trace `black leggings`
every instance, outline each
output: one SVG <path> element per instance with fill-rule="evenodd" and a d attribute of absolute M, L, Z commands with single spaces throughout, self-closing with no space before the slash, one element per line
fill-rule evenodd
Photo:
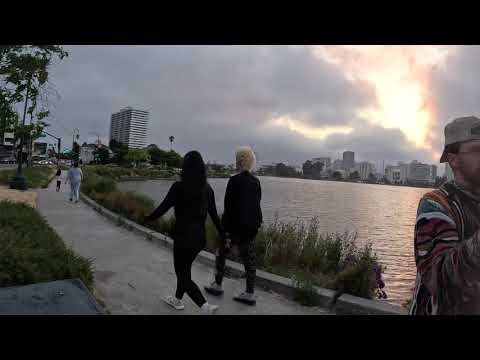
<path fill-rule="evenodd" d="M 179 299 L 182 299 L 185 293 L 194 301 L 197 306 L 201 307 L 207 302 L 197 285 L 191 280 L 191 268 L 194 261 L 202 249 L 193 249 L 186 247 L 174 246 L 174 266 L 177 279 L 177 287 L 175 296 Z"/>
<path fill-rule="evenodd" d="M 237 236 L 233 235 L 231 239 L 231 246 L 237 245 L 240 251 L 240 255 L 244 264 L 246 276 L 246 292 L 252 294 L 254 293 L 255 279 L 256 275 L 255 252 L 255 236 Z M 216 258 L 216 273 L 215 280 L 217 284 L 221 285 L 224 276 L 225 270 L 226 257 L 230 250 L 230 248 L 226 248 L 224 243 L 219 250 L 218 256 Z"/>

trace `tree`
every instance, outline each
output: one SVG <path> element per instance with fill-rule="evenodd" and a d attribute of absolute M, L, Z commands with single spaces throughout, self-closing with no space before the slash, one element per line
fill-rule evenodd
<path fill-rule="evenodd" d="M 121 164 L 125 162 L 125 158 L 128 152 L 128 146 L 123 144 L 119 142 L 114 139 L 110 140 L 109 145 L 110 148 L 114 154 L 113 162 L 119 164 Z"/>
<path fill-rule="evenodd" d="M 98 160 L 101 164 L 106 164 L 108 163 L 110 158 L 108 149 L 102 146 L 98 147 L 97 148 L 93 154 Z"/>
<path fill-rule="evenodd" d="M 80 145 L 76 142 L 74 142 L 72 150 L 72 160 L 77 161 L 79 160 L 80 152 Z"/>
<path fill-rule="evenodd" d="M 307 177 L 310 177 L 312 174 L 312 161 L 308 160 L 302 165 L 303 174 Z"/>
<path fill-rule="evenodd" d="M 360 177 L 359 172 L 357 171 L 353 171 L 355 172 L 350 173 L 349 178 L 353 180 L 359 179 Z"/>
<path fill-rule="evenodd" d="M 275 175 L 281 177 L 292 177 L 297 175 L 297 174 L 294 168 L 290 166 L 288 166 L 282 163 L 277 163 L 275 167 Z"/>
<path fill-rule="evenodd" d="M 49 77 L 49 68 L 52 64 L 53 60 L 57 58 L 61 60 L 69 54 L 63 50 L 63 46 L 53 45 L 10 45 L 8 46 L 0 46 L 0 119 L 2 119 L 2 127 L 7 128 L 12 128 L 16 134 L 26 135 L 25 129 L 20 129 L 22 126 L 18 120 L 15 109 L 16 105 L 25 101 L 28 103 L 27 112 L 31 118 L 36 117 L 39 122 L 36 126 L 35 133 L 44 126 L 43 119 L 49 116 L 48 101 L 41 103 L 42 107 L 38 108 L 38 101 L 49 95 L 48 83 Z"/>
<path fill-rule="evenodd" d="M 129 149 L 127 154 L 125 158 L 128 162 L 133 162 L 137 168 L 138 164 L 138 163 L 148 161 L 150 157 L 146 149 Z"/>
<path fill-rule="evenodd" d="M 155 165 L 165 165 L 171 168 L 181 168 L 183 163 L 183 159 L 181 155 L 172 150 L 170 151 L 166 151 L 159 148 L 153 144 L 146 147 L 151 159 L 151 163 Z"/>
<path fill-rule="evenodd" d="M 173 143 L 175 139 L 175 138 L 174 136 L 170 136 L 169 139 L 171 148 L 170 149 L 171 152 L 173 149 Z"/>
<path fill-rule="evenodd" d="M 377 179 L 375 175 L 373 173 L 369 173 L 368 177 L 368 181 L 372 183 L 377 183 Z"/>
<path fill-rule="evenodd" d="M 337 179 L 341 179 L 343 178 L 342 174 L 338 171 L 335 171 L 332 175 L 333 178 L 339 180 Z"/>
<path fill-rule="evenodd" d="M 302 167 L 304 175 L 307 177 L 315 179 L 319 179 L 321 177 L 321 173 L 323 169 L 324 165 L 323 163 L 319 162 L 313 162 L 309 160 L 307 160 L 303 165 Z"/>

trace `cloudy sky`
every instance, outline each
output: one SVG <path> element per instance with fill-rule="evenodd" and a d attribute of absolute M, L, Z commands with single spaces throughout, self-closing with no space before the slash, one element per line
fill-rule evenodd
<path fill-rule="evenodd" d="M 110 114 L 128 106 L 148 110 L 150 115 L 147 143 L 155 143 L 164 148 L 169 148 L 169 135 L 175 136 L 174 149 L 183 154 L 192 149 L 200 150 L 206 161 L 232 163 L 234 148 L 239 145 L 251 145 L 257 153 L 260 163 L 282 162 L 299 165 L 312 157 L 331 156 L 334 161 L 344 150 L 355 151 L 357 161 L 370 160 L 380 168 L 384 159 L 386 164 L 414 160 L 437 164 L 443 144 L 443 126 L 452 118 L 465 115 L 480 115 L 480 73 L 476 70 L 480 59 L 480 47 L 472 46 L 66 46 L 70 57 L 51 68 L 52 82 L 60 97 L 54 99 L 50 131 L 71 139 L 72 128 L 80 128 L 81 141 L 91 141 L 99 137 L 108 143 Z"/>

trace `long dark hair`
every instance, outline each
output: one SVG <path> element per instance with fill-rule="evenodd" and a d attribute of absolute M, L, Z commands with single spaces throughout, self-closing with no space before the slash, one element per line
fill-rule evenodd
<path fill-rule="evenodd" d="M 191 205 L 197 203 L 202 211 L 206 206 L 206 202 L 207 174 L 205 164 L 201 155 L 198 151 L 190 151 L 184 157 L 181 175 L 181 179 L 184 184 L 184 193 L 190 200 Z"/>

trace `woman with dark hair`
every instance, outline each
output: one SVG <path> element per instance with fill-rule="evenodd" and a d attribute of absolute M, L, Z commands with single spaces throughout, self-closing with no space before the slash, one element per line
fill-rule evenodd
<path fill-rule="evenodd" d="M 205 220 L 208 212 L 222 239 L 224 234 L 216 209 L 214 193 L 207 181 L 205 164 L 200 154 L 196 151 L 191 151 L 185 155 L 181 175 L 181 180 L 174 183 L 160 206 L 150 215 L 145 218 L 146 223 L 153 221 L 164 215 L 170 208 L 174 207 L 175 216 L 174 241 L 174 266 L 177 279 L 177 287 L 175 296 L 169 296 L 164 300 L 177 310 L 184 310 L 182 299 L 185 292 L 205 314 L 212 314 L 218 307 L 207 302 L 202 293 L 191 277 L 191 267 L 198 254 L 203 250 L 206 244 Z"/>

